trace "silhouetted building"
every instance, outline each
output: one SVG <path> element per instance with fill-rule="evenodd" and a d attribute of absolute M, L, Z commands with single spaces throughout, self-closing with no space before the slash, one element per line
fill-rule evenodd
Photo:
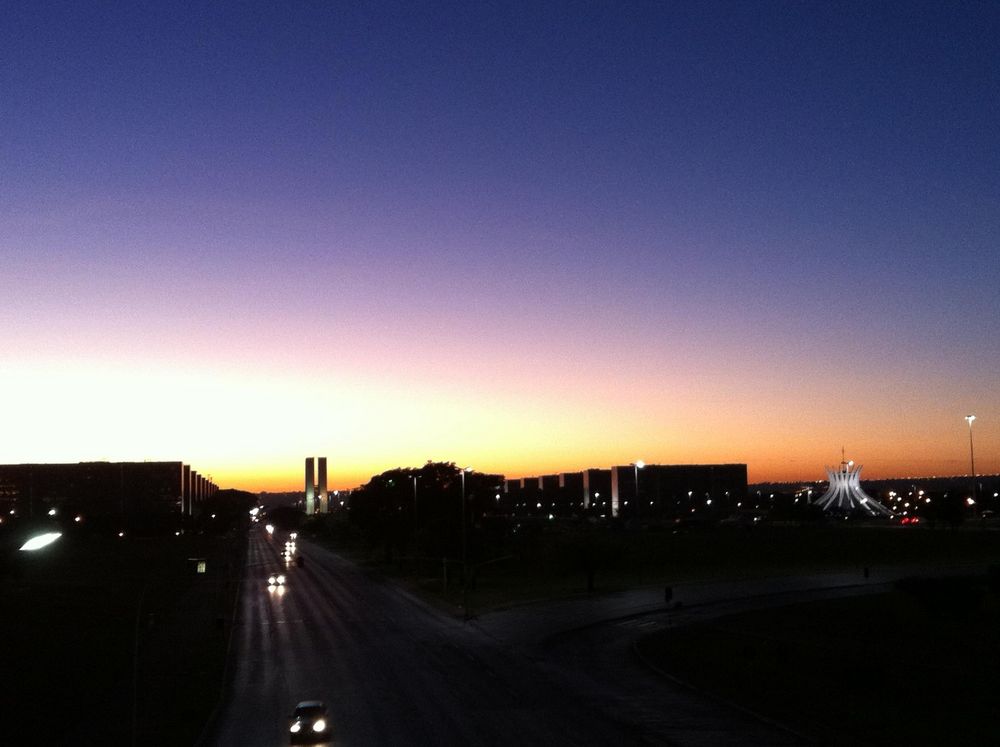
<path fill-rule="evenodd" d="M 552 474 L 538 477 L 538 488 L 550 496 L 555 496 L 560 486 L 560 476 L 556 474 Z"/>
<path fill-rule="evenodd" d="M 218 487 L 181 462 L 83 462 L 66 464 L 32 464 L 0 465 L 0 505 L 5 513 L 13 512 L 23 516 L 41 516 L 53 509 L 71 511 L 88 516 L 116 516 L 131 524 L 171 515 L 193 516 L 198 513 L 200 504 L 216 492 Z"/>
<path fill-rule="evenodd" d="M 597 517 L 672 518 L 683 515 L 711 513 L 716 515 L 733 510 L 747 495 L 747 466 L 743 464 L 717 464 L 713 465 L 646 465 L 639 470 L 638 493 L 637 497 L 634 465 L 615 466 L 609 469 L 594 468 L 555 475 L 503 479 L 504 507 L 516 515 L 544 515 L 567 516 L 578 515 L 583 510 Z"/>
<path fill-rule="evenodd" d="M 316 513 L 328 513 L 329 507 L 327 484 L 327 462 L 325 457 L 308 457 L 305 461 L 305 511 L 308 516 Z"/>
<path fill-rule="evenodd" d="M 651 517 L 685 515 L 692 513 L 717 513 L 730 510 L 747 496 L 747 466 L 743 464 L 718 464 L 714 465 L 646 465 L 638 471 L 638 487 L 636 483 L 636 470 L 634 465 L 611 467 L 611 506 L 613 516 Z"/>
<path fill-rule="evenodd" d="M 585 510 L 592 508 L 599 513 L 610 511 L 611 489 L 611 469 L 587 469 L 582 472 L 582 485 L 584 505 Z"/>
<path fill-rule="evenodd" d="M 569 473 L 560 473 L 559 480 L 560 498 L 565 505 L 566 509 L 572 511 L 585 508 L 585 502 L 583 486 L 583 472 L 571 472 Z"/>

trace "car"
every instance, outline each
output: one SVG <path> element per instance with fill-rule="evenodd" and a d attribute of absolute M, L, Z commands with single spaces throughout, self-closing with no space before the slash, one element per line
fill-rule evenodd
<path fill-rule="evenodd" d="M 321 701 L 313 700 L 299 702 L 295 708 L 289 720 L 289 735 L 291 744 L 302 744 L 319 743 L 329 741 L 332 732 L 332 728 L 328 718 L 326 705 Z"/>
<path fill-rule="evenodd" d="M 268 586 L 280 586 L 285 584 L 286 579 L 284 575 L 279 573 L 279 574 L 273 573 L 269 575 L 267 580 Z"/>

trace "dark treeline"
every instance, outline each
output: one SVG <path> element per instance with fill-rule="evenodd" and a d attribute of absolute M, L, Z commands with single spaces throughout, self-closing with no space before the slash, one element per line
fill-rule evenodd
<path fill-rule="evenodd" d="M 482 535 L 489 518 L 495 513 L 496 497 L 502 489 L 502 476 L 462 470 L 453 463 L 429 462 L 419 468 L 396 468 L 372 477 L 369 482 L 351 493 L 349 507 L 350 522 L 372 542 L 384 545 L 387 556 L 409 553 L 438 557 L 457 557 L 461 554 L 463 502 L 467 537 L 470 531 Z M 484 543 L 481 536 L 475 546 L 481 549 Z"/>
<path fill-rule="evenodd" d="M 503 476 L 463 470 L 452 462 L 429 462 L 421 467 L 398 467 L 374 476 L 365 484 L 352 492 L 343 507 L 333 505 L 329 521 L 316 516 L 316 521 L 330 523 L 383 550 L 386 560 L 406 556 L 458 558 L 462 554 L 463 514 L 465 519 L 466 553 L 470 562 L 484 562 L 524 545 L 532 536 L 570 533 L 591 536 L 595 530 L 601 532 L 634 529 L 682 531 L 707 525 L 775 520 L 815 523 L 842 519 L 843 515 L 826 514 L 813 503 L 826 489 L 825 482 L 790 490 L 790 485 L 754 485 L 743 504 L 726 505 L 721 502 L 693 511 L 685 504 L 681 513 L 647 512 L 640 524 L 626 506 L 619 518 L 610 518 L 594 507 L 585 509 L 579 498 L 562 489 L 533 493 L 531 500 L 518 502 L 504 491 Z M 945 490 L 943 482 L 909 481 L 904 485 L 872 484 L 871 493 L 896 513 L 896 521 L 905 515 L 922 517 L 929 525 L 952 526 L 979 518 L 984 510 L 996 508 L 995 483 L 985 479 L 979 486 L 975 508 L 966 503 L 968 492 L 954 477 Z M 863 511 L 851 516 L 862 521 L 872 519 Z"/>
<path fill-rule="evenodd" d="M 576 579 L 577 589 L 596 590 L 622 575 L 658 580 L 668 569 L 781 564 L 789 558 L 774 556 L 773 548 L 782 547 L 802 563 L 831 562 L 822 551 L 828 545 L 838 562 L 846 562 L 841 528 L 856 526 L 883 526 L 891 533 L 851 532 L 849 543 L 862 564 L 903 560 L 912 556 L 907 538 L 932 537 L 931 533 L 894 532 L 904 512 L 922 517 L 921 527 L 943 529 L 932 535 L 950 543 L 950 527 L 980 523 L 982 512 L 972 512 L 962 491 L 918 493 L 919 487 L 901 501 L 892 500 L 895 518 L 873 519 L 865 513 L 849 515 L 825 513 L 812 503 L 827 487 L 816 484 L 810 497 L 806 490 L 769 493 L 756 486 L 739 505 L 667 515 L 608 516 L 593 506 L 587 509 L 564 489 L 540 491 L 529 501 L 504 491 L 502 476 L 463 470 L 451 462 L 429 462 L 421 467 L 400 467 L 382 472 L 332 506 L 330 513 L 306 517 L 300 506 L 268 509 L 269 520 L 287 529 L 298 528 L 337 547 L 364 550 L 362 556 L 424 579 L 438 577 L 447 589 L 476 589 L 482 581 L 495 587 L 513 578 Z"/>
<path fill-rule="evenodd" d="M 536 564 L 550 572 L 585 573 L 587 588 L 593 589 L 596 571 L 610 567 L 620 553 L 607 538 L 620 532 L 625 523 L 616 519 L 601 520 L 580 508 L 554 515 L 549 508 L 519 514 L 504 500 L 502 476 L 463 470 L 451 462 L 429 462 L 420 468 L 396 468 L 372 477 L 368 483 L 351 492 L 348 504 L 325 515 L 319 514 L 306 521 L 304 527 L 313 534 L 325 534 L 332 539 L 360 541 L 384 561 L 440 569 L 443 561 L 449 578 L 459 579 L 459 574 L 467 571 L 472 588 L 481 572 L 500 563 Z M 293 518 L 278 511 L 271 513 L 287 524 Z M 463 517 L 465 549 L 463 554 Z"/>

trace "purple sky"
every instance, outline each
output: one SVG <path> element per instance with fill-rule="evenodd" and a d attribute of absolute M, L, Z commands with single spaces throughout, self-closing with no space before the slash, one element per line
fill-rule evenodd
<path fill-rule="evenodd" d="M 0 381 L 6 409 L 3 461 L 179 458 L 240 487 L 296 486 L 303 456 L 326 453 L 345 487 L 380 469 L 439 457 L 516 475 L 633 461 L 746 461 L 752 478 L 819 479 L 844 445 L 875 474 L 966 472 L 968 412 L 977 412 L 977 468 L 1000 471 L 1000 339 L 1000 6 L 995 3 L 379 3 L 254 3 L 199 6 L 9 3 L 0 32 Z M 216 430 L 193 432 L 189 407 Z"/>

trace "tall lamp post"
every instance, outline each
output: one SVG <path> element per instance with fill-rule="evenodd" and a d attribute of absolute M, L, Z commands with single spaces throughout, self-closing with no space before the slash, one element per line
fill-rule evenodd
<path fill-rule="evenodd" d="M 417 490 L 417 475 L 412 475 L 413 483 L 413 489 L 414 511 L 414 532 L 416 532 L 418 524 Z"/>
<path fill-rule="evenodd" d="M 974 506 L 976 499 L 976 478 L 974 462 L 973 437 L 972 432 L 972 425 L 976 418 L 975 414 L 971 414 L 965 417 L 968 423 L 969 427 L 970 453 L 970 460 L 972 487 L 972 494 L 971 498 L 972 502 L 970 505 Z"/>
<path fill-rule="evenodd" d="M 631 465 L 634 467 L 635 481 L 634 485 L 635 487 L 636 515 L 637 520 L 640 518 L 641 502 L 639 499 L 639 489 L 638 474 L 640 469 L 644 468 L 645 464 L 643 460 L 638 460 Z"/>
<path fill-rule="evenodd" d="M 466 495 L 465 478 L 467 473 L 472 471 L 472 466 L 467 466 L 461 470 L 461 513 L 462 529 L 461 533 L 462 551 L 462 578 L 463 600 L 463 614 L 468 620 L 468 597 L 467 548 L 466 507 Z"/>
<path fill-rule="evenodd" d="M 412 475 L 413 483 L 413 501 L 414 505 L 413 520 L 414 525 L 413 528 L 413 539 L 414 555 L 417 556 L 417 545 L 418 521 L 417 487 L 417 475 Z"/>

